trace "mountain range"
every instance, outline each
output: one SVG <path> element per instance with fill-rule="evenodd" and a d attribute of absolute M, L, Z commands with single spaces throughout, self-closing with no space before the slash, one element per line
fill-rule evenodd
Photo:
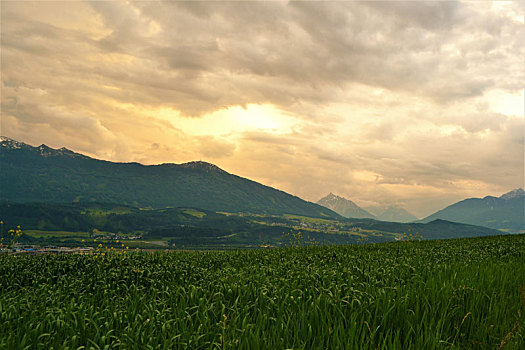
<path fill-rule="evenodd" d="M 403 208 L 392 206 L 379 206 L 367 208 L 366 209 L 362 208 L 350 200 L 332 193 L 329 193 L 328 195 L 320 199 L 317 203 L 334 211 L 344 217 L 349 218 L 371 218 L 383 221 L 396 222 L 404 223 L 409 222 L 416 221 L 418 218 L 413 215 Z"/>
<path fill-rule="evenodd" d="M 405 209 L 401 207 L 395 206 L 381 206 L 377 207 L 370 207 L 364 208 L 375 215 L 376 219 L 383 221 L 388 221 L 405 223 L 410 222 L 416 221 L 419 219 Z"/>
<path fill-rule="evenodd" d="M 64 148 L 56 149 L 43 145 L 35 147 L 3 136 L 0 140 L 0 200 L 17 203 L 41 202 L 62 203 L 85 202 L 114 203 L 141 208 L 192 207 L 215 211 L 259 213 L 268 214 L 294 214 L 325 218 L 339 218 L 338 214 L 327 208 L 304 200 L 284 192 L 229 173 L 212 164 L 200 161 L 181 164 L 144 165 L 137 163 L 118 163 L 95 159 Z"/>
<path fill-rule="evenodd" d="M 504 194 L 500 197 L 488 196 L 481 198 L 472 198 L 466 199 L 451 205 L 421 220 L 424 223 L 439 219 L 461 223 L 479 225 L 495 229 L 503 230 L 511 232 L 520 232 L 525 230 L 525 191 L 521 188 L 519 188 Z"/>
<path fill-rule="evenodd" d="M 137 163 L 121 163 L 98 160 L 64 148 L 56 149 L 43 145 L 36 147 L 1 136 L 0 143 L 0 203 L 110 203 L 138 208 L 152 209 L 190 207 L 216 212 L 274 215 L 292 214 L 327 219 L 357 218 L 365 220 L 375 219 L 394 222 L 409 222 L 416 219 L 402 208 L 394 207 L 374 208 L 375 216 L 349 200 L 331 193 L 314 204 L 284 192 L 229 173 L 212 164 L 200 161 L 181 164 L 144 165 Z M 520 188 L 498 197 L 470 198 L 451 205 L 427 217 L 419 222 L 429 223 L 438 219 L 472 225 L 478 225 L 509 232 L 521 232 L 525 230 L 524 208 L 525 192 Z"/>
<path fill-rule="evenodd" d="M 367 211 L 363 209 L 356 204 L 354 202 L 343 197 L 338 196 L 330 192 L 328 195 L 320 199 L 317 203 L 334 211 L 344 217 L 349 218 L 376 218 Z"/>

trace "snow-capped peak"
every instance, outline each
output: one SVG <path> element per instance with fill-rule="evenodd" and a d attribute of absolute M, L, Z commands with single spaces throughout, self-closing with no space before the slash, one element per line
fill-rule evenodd
<path fill-rule="evenodd" d="M 502 195 L 500 198 L 503 199 L 507 200 L 521 196 L 525 196 L 525 192 L 522 188 L 518 188 L 511 191 Z"/>
<path fill-rule="evenodd" d="M 25 143 L 19 142 L 10 138 L 4 136 L 0 136 L 0 146 L 3 147 L 13 149 L 19 149 L 23 147 L 23 146 L 27 146 Z"/>

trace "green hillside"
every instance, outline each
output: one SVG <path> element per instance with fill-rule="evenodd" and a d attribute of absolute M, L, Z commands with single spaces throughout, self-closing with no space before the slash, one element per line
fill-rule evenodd
<path fill-rule="evenodd" d="M 519 232 L 525 229 L 525 192 L 521 189 L 517 189 L 498 197 L 489 196 L 482 198 L 472 198 L 464 200 L 449 206 L 433 214 L 422 220 L 422 222 L 429 222 L 438 219 L 440 219 L 462 223 L 477 225 L 514 232 Z"/>
<path fill-rule="evenodd" d="M 115 203 L 137 207 L 163 208 L 168 207 L 195 207 L 215 211 L 264 213 L 273 214 L 294 214 L 332 218 L 339 217 L 336 213 L 328 209 L 278 190 L 238 176 L 230 174 L 211 164 L 203 162 L 194 162 L 183 164 L 166 164 L 147 166 L 136 163 L 117 163 L 93 159 L 66 149 L 53 149 L 44 145 L 35 147 L 3 137 L 0 146 L 0 200 L 14 202 L 52 202 L 56 203 L 93 202 Z"/>

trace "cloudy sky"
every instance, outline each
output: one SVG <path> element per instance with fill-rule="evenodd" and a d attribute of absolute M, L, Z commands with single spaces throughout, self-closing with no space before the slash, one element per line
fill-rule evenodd
<path fill-rule="evenodd" d="M 149 164 L 206 160 L 228 171 L 314 201 L 332 191 L 363 205 L 400 205 L 421 217 L 465 197 L 498 195 L 524 184 L 524 2 L 371 2 L 188 2 L 138 1 L 51 2 L 1 1 L 1 134 L 34 145 L 63 146 L 95 157 L 115 161 L 135 161 Z"/>

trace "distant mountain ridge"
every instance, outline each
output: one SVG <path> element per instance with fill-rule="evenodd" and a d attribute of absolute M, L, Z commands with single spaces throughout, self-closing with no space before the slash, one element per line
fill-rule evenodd
<path fill-rule="evenodd" d="M 118 163 L 91 158 L 64 148 L 56 149 L 43 145 L 36 147 L 5 137 L 0 138 L 0 200 L 19 203 L 38 202 L 68 203 L 75 202 L 94 202 L 115 203 L 138 207 L 162 208 L 167 207 L 194 207 L 215 211 L 263 213 L 268 214 L 294 214 L 318 217 L 337 218 L 338 214 L 326 208 L 281 191 L 229 173 L 212 164 L 200 161 L 181 164 L 165 164 L 148 166 L 137 163 Z"/>
<path fill-rule="evenodd" d="M 416 221 L 419 219 L 405 209 L 401 207 L 389 206 L 390 207 L 382 208 L 376 216 L 378 220 L 386 221 L 399 222 L 404 223 Z"/>
<path fill-rule="evenodd" d="M 343 197 L 338 196 L 330 192 L 328 195 L 320 199 L 317 203 L 334 211 L 344 217 L 349 218 L 376 218 L 367 211 L 363 209 L 356 204 L 354 202 Z"/>
<path fill-rule="evenodd" d="M 44 144 L 37 147 L 31 146 L 22 142 L 17 141 L 4 136 L 0 136 L 0 152 L 5 149 L 5 151 L 18 149 L 19 150 L 33 150 L 37 149 L 41 156 L 46 157 L 54 156 L 65 155 L 73 157 L 79 157 L 90 158 L 86 156 L 72 151 L 64 147 L 58 149 L 54 149 Z"/>
<path fill-rule="evenodd" d="M 525 192 L 522 188 L 518 188 L 502 195 L 501 197 L 488 196 L 481 198 L 472 198 L 466 199 L 451 205 L 421 220 L 421 222 L 429 222 L 438 219 L 468 224 L 484 226 L 495 229 L 506 230 L 512 232 L 519 232 L 525 230 Z"/>

